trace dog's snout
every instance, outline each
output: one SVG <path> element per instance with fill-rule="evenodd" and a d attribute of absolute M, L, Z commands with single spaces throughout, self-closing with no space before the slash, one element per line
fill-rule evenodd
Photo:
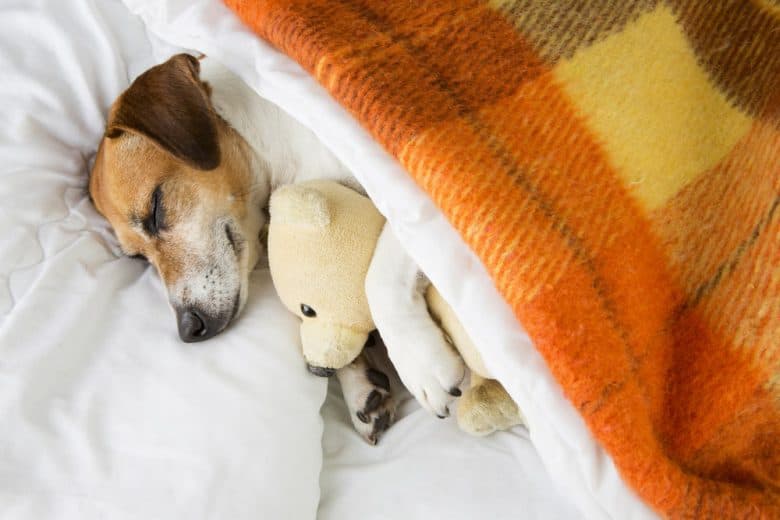
<path fill-rule="evenodd" d="M 198 309 L 188 308 L 177 312 L 178 330 L 181 340 L 188 343 L 203 341 L 212 337 L 222 330 L 225 324 L 225 320 L 209 316 Z"/>
<path fill-rule="evenodd" d="M 329 377 L 335 374 L 336 369 L 316 366 L 309 364 L 307 364 L 307 368 L 309 372 L 317 376 L 324 377 Z"/>

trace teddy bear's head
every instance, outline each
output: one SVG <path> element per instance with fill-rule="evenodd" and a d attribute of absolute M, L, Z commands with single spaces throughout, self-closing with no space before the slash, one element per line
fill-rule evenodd
<path fill-rule="evenodd" d="M 321 375 L 327 375 L 351 362 L 358 356 L 375 326 L 370 313 L 364 287 L 367 272 L 384 220 L 369 199 L 346 187 L 332 181 L 313 181 L 305 183 L 284 186 L 276 190 L 271 197 L 268 242 L 269 265 L 276 290 L 285 306 L 302 319 L 301 336 L 304 357 L 312 372 Z"/>

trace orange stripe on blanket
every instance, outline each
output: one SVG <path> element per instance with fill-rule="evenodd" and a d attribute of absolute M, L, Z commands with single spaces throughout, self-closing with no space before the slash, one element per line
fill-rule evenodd
<path fill-rule="evenodd" d="M 652 470 L 641 461 L 655 461 L 662 453 L 653 432 L 654 428 L 647 414 L 626 414 L 626 410 L 646 409 L 647 405 L 634 377 L 623 333 L 616 324 L 611 306 L 604 304 L 586 248 L 572 247 L 578 240 L 574 232 L 570 230 L 541 192 L 528 186 L 529 179 L 518 179 L 526 173 L 511 166 L 512 157 L 501 159 L 501 153 L 486 145 L 473 120 L 460 120 L 441 125 L 421 136 L 398 157 L 408 169 L 417 173 L 420 184 L 432 193 L 446 215 L 465 235 L 477 254 L 484 260 L 498 287 L 507 297 L 546 359 L 556 361 L 550 367 L 569 397 L 585 416 L 589 425 L 600 438 L 607 437 L 605 447 L 618 458 L 631 459 L 620 467 L 629 480 L 637 480 Z M 451 153 L 447 165 L 429 161 L 433 150 L 440 150 L 445 144 Z M 460 190 L 437 197 L 443 185 L 460 186 Z M 497 250 L 507 253 L 503 258 L 491 256 Z M 582 316 L 589 316 L 592 321 L 583 321 Z M 478 219 L 470 218 L 477 213 L 482 216 Z M 673 496 L 673 489 L 664 492 Z"/>
<path fill-rule="evenodd" d="M 614 323 L 624 336 L 626 353 L 631 363 L 632 375 L 644 382 L 650 416 L 659 420 L 662 412 L 665 345 L 661 336 L 669 309 L 679 303 L 681 296 L 665 272 L 665 258 L 640 209 L 612 168 L 602 150 L 567 98 L 560 92 L 551 76 L 543 76 L 539 80 L 525 84 L 513 98 L 480 111 L 481 118 L 528 181 L 553 210 L 557 221 L 569 231 L 569 242 L 592 272 L 593 281 Z M 539 261 L 533 249 L 524 252 L 530 262 Z M 505 266 L 498 264 L 494 269 L 500 279 Z M 514 283 L 508 278 L 506 295 L 510 296 Z M 565 122 L 550 126 L 550 121 Z"/>
<path fill-rule="evenodd" d="M 682 300 L 670 291 L 674 284 L 664 272 L 665 259 L 641 214 L 566 101 L 553 86 L 548 75 L 524 85 L 513 98 L 467 119 L 444 123 L 418 137 L 399 155 L 403 165 L 413 172 L 484 261 L 499 287 L 519 316 L 572 401 L 618 463 L 625 478 L 639 487 L 651 479 L 666 485 L 654 490 L 670 509 L 701 502 L 702 507 L 717 507 L 702 499 L 703 487 L 686 487 L 679 469 L 670 464 L 659 441 L 668 434 L 664 424 L 676 408 L 668 400 L 666 378 L 678 368 L 668 357 L 674 337 L 667 332 L 669 311 Z M 721 360 L 730 373 L 756 381 L 747 367 L 728 357 Z M 540 139 L 540 129 L 549 120 L 570 122 L 557 133 L 549 128 Z M 449 150 L 446 162 L 430 161 L 442 149 Z M 482 130 L 490 129 L 491 145 L 486 145 Z M 445 187 L 454 185 L 462 189 L 441 194 Z M 625 412 L 647 409 L 647 416 Z M 734 500 L 750 500 L 738 491 Z M 704 432 L 705 440 L 719 422 Z M 592 191 L 594 200 L 582 194 Z"/>

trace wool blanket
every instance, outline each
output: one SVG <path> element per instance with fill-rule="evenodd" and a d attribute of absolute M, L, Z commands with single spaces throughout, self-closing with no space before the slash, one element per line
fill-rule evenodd
<path fill-rule="evenodd" d="M 566 395 L 614 461 L 623 479 L 662 516 L 711 518 L 752 517 L 780 518 L 780 45 L 780 7 L 769 0 L 602 0 L 455 0 L 431 2 L 388 0 L 225 0 L 254 31 L 300 63 L 405 167 L 483 262 L 495 284 L 533 340 Z"/>

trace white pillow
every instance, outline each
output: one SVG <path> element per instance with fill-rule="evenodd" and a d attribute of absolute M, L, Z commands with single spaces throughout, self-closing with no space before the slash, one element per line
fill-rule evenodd
<path fill-rule="evenodd" d="M 327 388 L 324 380 L 308 375 L 299 351 L 298 323 L 277 300 L 266 270 L 253 273 L 246 312 L 225 333 L 201 345 L 180 343 L 162 285 L 153 269 L 140 261 L 114 256 L 115 245 L 106 224 L 86 198 L 87 162 L 102 135 L 107 107 L 136 75 L 157 62 L 142 24 L 120 3 L 110 0 L 5 1 L 0 22 L 0 351 L 0 512 L 2 519 L 198 519 L 315 518 L 319 498 L 322 422 L 319 412 Z"/>

